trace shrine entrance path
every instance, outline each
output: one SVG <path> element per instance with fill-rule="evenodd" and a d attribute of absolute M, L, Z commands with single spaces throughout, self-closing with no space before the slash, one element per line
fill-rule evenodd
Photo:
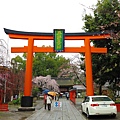
<path fill-rule="evenodd" d="M 80 111 L 77 110 L 74 105 L 71 101 L 64 99 L 66 98 L 60 98 L 62 99 L 58 99 L 60 100 L 56 102 L 59 103 L 61 106 L 62 107 L 58 106 L 56 108 L 55 103 L 55 102 L 53 99 L 51 111 L 49 111 L 46 109 L 45 111 L 44 107 L 39 110 L 38 110 L 33 114 L 26 119 L 27 120 L 85 120 L 85 118 L 83 118 L 80 112 Z"/>

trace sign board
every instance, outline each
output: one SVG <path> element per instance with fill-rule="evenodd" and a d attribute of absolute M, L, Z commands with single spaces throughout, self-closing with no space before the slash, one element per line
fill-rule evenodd
<path fill-rule="evenodd" d="M 57 101 L 55 102 L 54 103 L 54 107 L 62 107 L 62 102 Z"/>
<path fill-rule="evenodd" d="M 65 30 L 63 29 L 54 29 L 54 51 L 56 52 L 60 52 L 64 51 L 64 36 Z"/>

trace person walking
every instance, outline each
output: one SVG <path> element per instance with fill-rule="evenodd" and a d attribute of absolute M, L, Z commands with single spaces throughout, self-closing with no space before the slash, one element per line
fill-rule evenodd
<path fill-rule="evenodd" d="M 69 98 L 69 93 L 66 93 L 66 97 L 68 101 Z"/>
<path fill-rule="evenodd" d="M 59 101 L 60 93 L 58 93 L 57 96 L 57 101 Z"/>
<path fill-rule="evenodd" d="M 47 98 L 47 103 L 48 109 L 50 112 L 51 108 L 52 98 L 48 93 Z"/>
<path fill-rule="evenodd" d="M 44 107 L 46 110 L 47 102 L 47 94 L 44 94 Z"/>

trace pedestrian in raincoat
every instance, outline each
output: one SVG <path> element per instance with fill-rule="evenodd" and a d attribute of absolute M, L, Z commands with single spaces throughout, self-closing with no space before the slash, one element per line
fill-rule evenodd
<path fill-rule="evenodd" d="M 47 103 L 48 109 L 50 112 L 51 108 L 52 98 L 48 93 L 47 98 Z"/>

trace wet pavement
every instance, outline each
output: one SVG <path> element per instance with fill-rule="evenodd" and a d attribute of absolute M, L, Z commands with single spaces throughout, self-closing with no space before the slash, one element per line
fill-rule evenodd
<path fill-rule="evenodd" d="M 72 102 L 68 100 L 67 100 L 64 98 L 63 98 L 58 101 L 54 101 L 52 102 L 52 106 L 50 111 L 46 109 L 45 111 L 44 107 L 39 110 L 36 111 L 36 112 L 26 119 L 24 120 L 85 120 L 84 118 L 76 108 Z"/>
<path fill-rule="evenodd" d="M 58 101 L 62 103 L 61 108 L 60 106 L 58 107 L 54 106 L 54 102 L 56 101 L 53 101 L 52 106 L 52 107 L 51 111 L 45 110 L 44 111 L 44 107 L 43 100 L 37 100 L 35 104 L 34 103 L 35 111 L 25 111 L 27 112 L 23 111 L 22 113 L 22 111 L 18 111 L 18 106 L 9 106 L 9 111 L 5 112 L 0 112 L 0 120 L 112 120 L 114 119 L 108 116 L 94 116 L 89 119 L 85 116 L 87 115 L 81 113 L 81 104 L 82 100 L 81 98 L 77 98 L 76 101 L 76 105 L 74 105 L 71 101 L 67 100 L 64 98 L 63 98 Z M 116 116 L 115 120 L 120 120 L 120 112 L 118 112 L 117 117 Z"/>

